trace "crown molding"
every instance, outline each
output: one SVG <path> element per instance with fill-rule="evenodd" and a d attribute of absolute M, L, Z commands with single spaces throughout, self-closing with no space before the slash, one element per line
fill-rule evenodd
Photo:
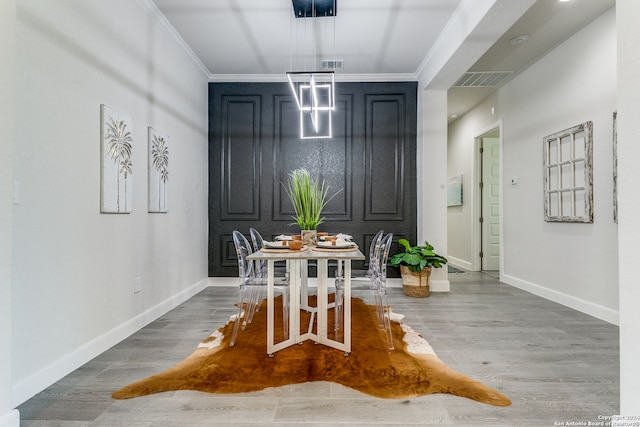
<path fill-rule="evenodd" d="M 445 26 L 429 51 L 421 63 L 416 71 L 416 75 L 419 76 L 424 72 L 427 67 L 441 51 L 450 41 L 453 34 L 461 29 L 466 27 L 459 24 L 464 21 L 473 10 L 474 4 L 474 0 L 462 0 Z M 488 8 L 496 0 L 487 0 L 482 5 Z"/>
<path fill-rule="evenodd" d="M 387 74 L 335 74 L 336 83 L 343 82 L 386 82 L 409 81 L 417 81 L 417 75 L 412 73 L 391 73 Z M 284 71 L 282 74 L 209 74 L 209 82 L 215 82 L 219 83 L 228 82 L 281 82 L 286 83 L 287 81 Z"/>
<path fill-rule="evenodd" d="M 280 82 L 288 82 L 284 72 L 281 74 L 209 74 L 209 82 Z"/>
<path fill-rule="evenodd" d="M 138 0 L 150 13 L 158 22 L 161 26 L 169 35 L 173 37 L 178 44 L 193 61 L 201 71 L 205 77 L 209 78 L 211 74 L 207 68 L 180 35 L 158 8 L 152 0 Z"/>

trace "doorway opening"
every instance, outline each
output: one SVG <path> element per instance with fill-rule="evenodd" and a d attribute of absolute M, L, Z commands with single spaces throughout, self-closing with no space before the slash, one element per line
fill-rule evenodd
<path fill-rule="evenodd" d="M 476 173 L 474 177 L 476 181 L 475 186 L 478 190 L 474 201 L 475 211 L 474 216 L 477 220 L 474 232 L 475 250 L 476 255 L 475 262 L 476 270 L 494 273 L 499 276 L 502 264 L 502 207 L 501 203 L 502 195 L 501 183 L 502 169 L 502 125 L 500 121 L 475 138 Z"/>

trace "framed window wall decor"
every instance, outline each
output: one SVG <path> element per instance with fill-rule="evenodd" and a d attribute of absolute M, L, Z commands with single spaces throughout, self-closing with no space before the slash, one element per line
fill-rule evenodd
<path fill-rule="evenodd" d="M 592 130 L 592 122 L 589 121 L 545 137 L 543 141 L 544 161 L 544 199 L 545 221 L 552 222 L 572 222 L 593 223 L 593 217 Z"/>

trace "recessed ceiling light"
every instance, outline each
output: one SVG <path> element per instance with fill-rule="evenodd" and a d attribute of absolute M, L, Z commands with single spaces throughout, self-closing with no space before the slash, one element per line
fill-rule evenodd
<path fill-rule="evenodd" d="M 558 0 L 561 2 L 568 2 L 572 0 L 570 0 Z"/>
<path fill-rule="evenodd" d="M 526 42 L 531 38 L 528 34 L 522 34 L 516 36 L 511 39 L 510 38 L 509 44 L 513 46 L 517 46 L 522 44 Z"/>

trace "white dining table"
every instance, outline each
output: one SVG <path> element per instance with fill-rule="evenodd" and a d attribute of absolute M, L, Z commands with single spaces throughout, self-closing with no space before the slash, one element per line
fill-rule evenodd
<path fill-rule="evenodd" d="M 364 260 L 366 256 L 357 248 L 348 251 L 319 248 L 312 246 L 297 251 L 285 250 L 257 251 L 248 256 L 249 260 L 267 261 L 268 281 L 267 302 L 267 354 L 272 357 L 275 352 L 299 343 L 309 340 L 343 351 L 347 356 L 351 351 L 351 292 L 350 288 L 352 260 Z M 287 261 L 290 281 L 289 286 L 289 336 L 282 341 L 275 343 L 275 336 L 274 297 L 275 265 L 276 261 Z M 329 309 L 334 307 L 334 303 L 329 303 L 328 294 L 328 270 L 329 260 L 336 260 L 338 269 L 343 271 L 344 280 L 343 327 L 342 341 L 331 338 L 328 330 L 328 317 Z M 315 308 L 308 304 L 308 264 L 309 260 L 315 260 L 317 264 L 317 300 Z M 306 329 L 301 330 L 301 311 L 311 312 L 311 320 Z M 313 328 L 314 318 L 316 323 L 315 333 Z"/>

